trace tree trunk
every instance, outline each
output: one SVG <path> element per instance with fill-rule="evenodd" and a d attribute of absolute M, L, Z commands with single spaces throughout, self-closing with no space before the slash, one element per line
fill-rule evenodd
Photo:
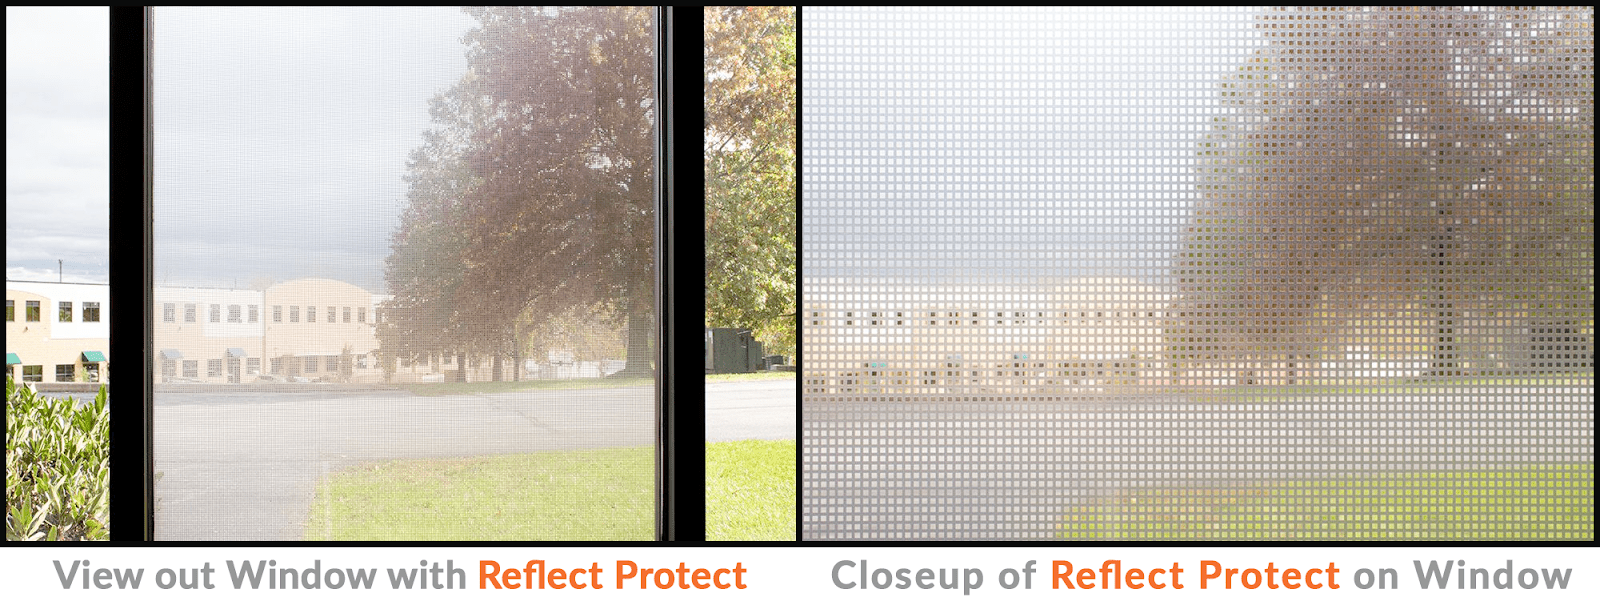
<path fill-rule="evenodd" d="M 620 378 L 654 377 L 654 372 L 651 340 L 652 324 L 651 318 L 652 300 L 648 295 L 639 295 L 641 290 L 645 293 L 649 292 L 649 288 L 635 288 L 633 294 L 628 302 L 626 356 L 625 368 L 612 376 Z"/>

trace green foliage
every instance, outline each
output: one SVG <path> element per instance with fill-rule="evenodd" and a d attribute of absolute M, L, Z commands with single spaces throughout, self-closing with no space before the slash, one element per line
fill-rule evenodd
<path fill-rule="evenodd" d="M 796 93 L 795 13 L 793 7 L 712 7 L 706 9 L 706 257 L 706 322 L 708 326 L 750 328 L 773 354 L 792 355 L 795 347 L 796 273 L 795 121 Z"/>
<path fill-rule="evenodd" d="M 104 540 L 109 538 L 109 413 L 107 389 L 103 386 L 92 402 L 42 397 L 29 388 L 20 388 L 8 377 L 6 396 L 6 540 Z"/>
<path fill-rule="evenodd" d="M 795 490 L 796 444 L 795 440 L 747 440 L 749 441 L 706 443 L 706 521 L 707 539 L 714 541 L 791 541 L 795 539 L 796 494 Z"/>

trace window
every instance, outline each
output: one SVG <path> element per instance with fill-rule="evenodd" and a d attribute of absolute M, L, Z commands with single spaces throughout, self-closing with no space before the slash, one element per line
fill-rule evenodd
<path fill-rule="evenodd" d="M 85 373 L 87 382 L 94 383 L 100 382 L 100 363 L 87 363 L 85 366 Z"/>
<path fill-rule="evenodd" d="M 800 403 L 802 540 L 1490 540 L 1523 520 L 1560 518 L 1576 508 L 1575 528 L 1549 523 L 1521 535 L 1538 540 L 1593 540 L 1592 336 L 1579 372 L 1542 366 L 1530 328 L 1557 322 L 1593 332 L 1593 12 L 1587 8 L 1507 7 L 1170 7 L 1158 9 L 807 8 L 801 29 L 804 48 L 801 313 L 831 317 L 800 331 L 807 359 Z M 961 313 L 962 325 L 873 326 L 863 317 L 877 309 Z M 895 373 L 934 371 L 936 360 L 959 354 L 981 374 L 898 384 Z M 1504 490 L 1515 476 L 1547 481 L 1514 497 Z M 1041 314 L 1065 320 L 1024 324 Z"/>
<path fill-rule="evenodd" d="M 223 367 L 223 359 L 209 359 L 207 362 L 207 377 L 219 377 L 222 375 Z"/>
<path fill-rule="evenodd" d="M 363 324 L 367 323 L 367 307 L 357 307 L 357 323 Z"/>
<path fill-rule="evenodd" d="M 40 301 L 26 301 L 27 322 L 37 322 L 41 321 Z"/>
<path fill-rule="evenodd" d="M 56 364 L 56 382 L 63 383 L 75 382 L 76 365 L 72 364 Z"/>
<path fill-rule="evenodd" d="M 249 305 L 248 312 L 248 323 L 259 323 L 259 305 Z"/>
<path fill-rule="evenodd" d="M 42 382 L 42 365 L 23 365 L 23 382 Z"/>
<path fill-rule="evenodd" d="M 197 305 L 194 303 L 185 303 L 184 316 L 184 323 L 195 323 L 197 320 Z"/>
<path fill-rule="evenodd" d="M 210 304 L 209 323 L 221 323 L 221 304 Z"/>
<path fill-rule="evenodd" d="M 165 380 L 168 381 L 176 375 L 176 369 L 177 365 L 175 359 L 167 358 L 163 358 L 162 363 L 162 375 Z"/>
<path fill-rule="evenodd" d="M 198 360 L 183 360 L 183 376 L 186 378 L 198 378 L 198 373 L 199 365 Z"/>
<path fill-rule="evenodd" d="M 83 302 L 83 322 L 101 322 L 100 303 L 96 302 Z"/>
<path fill-rule="evenodd" d="M 6 300 L 6 321 L 11 322 L 15 322 L 14 304 L 14 300 Z"/>
<path fill-rule="evenodd" d="M 272 305 L 272 317 L 274 323 L 281 323 L 283 319 L 282 314 L 282 305 Z"/>
<path fill-rule="evenodd" d="M 283 371 L 283 363 L 281 358 L 271 358 L 270 364 L 271 370 L 271 374 L 276 375 L 282 375 Z"/>
<path fill-rule="evenodd" d="M 657 403 L 652 364 L 660 357 L 651 338 L 660 273 L 656 269 L 657 148 L 663 131 L 655 98 L 658 9 L 633 7 L 282 9 L 223 10 L 165 6 L 151 10 L 150 48 L 152 277 L 216 290 L 209 297 L 241 299 L 249 283 L 263 304 L 290 306 L 289 323 L 307 322 L 305 329 L 155 331 L 154 350 L 181 348 L 197 359 L 242 346 L 272 360 L 289 382 L 377 382 L 506 382 L 525 378 L 509 346 L 492 352 L 457 334 L 460 325 L 498 334 L 512 327 L 437 305 L 447 282 L 452 300 L 493 298 L 509 307 L 548 300 L 584 329 L 552 328 L 548 343 L 584 359 L 563 367 L 562 381 L 618 372 L 640 378 L 603 391 L 495 393 L 511 408 L 538 408 L 553 433 L 575 436 L 555 447 L 577 451 L 599 444 L 620 449 L 617 464 L 587 465 L 587 452 L 488 478 L 491 496 L 512 508 L 511 487 L 548 494 L 561 508 L 530 522 L 475 528 L 433 515 L 409 516 L 382 530 L 441 539 L 650 539 L 655 527 Z M 405 389 L 320 390 L 312 406 L 289 403 L 260 379 L 261 389 L 222 384 L 248 375 L 233 353 L 204 385 L 153 391 L 150 465 L 167 478 L 153 483 L 155 540 L 329 539 L 361 526 L 324 499 L 334 491 L 305 490 L 304 506 L 266 506 L 215 485 L 336 485 L 342 477 L 389 473 L 378 465 L 323 467 L 319 460 L 386 458 L 402 477 L 438 463 L 469 464 L 492 453 L 541 455 L 552 447 L 537 429 L 501 423 L 492 408 L 431 405 Z M 473 208 L 517 175 L 541 174 L 534 196 L 561 207 L 559 212 L 483 217 L 514 237 L 499 238 L 475 221 L 416 211 L 471 194 L 460 206 Z M 392 355 L 420 355 L 427 350 L 472 351 L 478 363 L 459 362 L 446 377 L 423 371 L 354 370 L 357 353 L 392 349 Z M 376 300 L 397 300 L 384 327 L 337 330 Z M 414 246 L 446 246 L 443 259 L 466 253 L 480 236 L 498 242 L 454 271 Z M 377 479 L 375 503 L 396 503 L 406 480 Z M 416 511 L 449 506 L 437 493 L 413 496 Z M 224 401 L 201 413 L 168 413 L 187 401 Z M 553 258 L 568 271 L 526 267 L 518 258 Z M 351 78 L 349 73 L 408 73 L 403 77 Z M 475 52 L 482 40 L 517 40 L 516 50 L 492 43 Z M 497 166 L 475 160 L 479 153 L 501 157 Z M 513 139 L 501 150 L 494 129 Z M 438 163 L 406 162 L 427 155 Z"/>
<path fill-rule="evenodd" d="M 247 374 L 252 375 L 257 375 L 260 373 L 261 365 L 261 358 L 255 357 L 247 358 L 246 369 Z"/>
<path fill-rule="evenodd" d="M 229 305 L 228 310 L 228 323 L 241 323 L 242 320 L 241 315 L 241 305 Z"/>
<path fill-rule="evenodd" d="M 73 316 L 72 303 L 64 301 L 58 303 L 59 312 L 58 313 L 58 321 L 63 322 L 73 322 Z"/>
<path fill-rule="evenodd" d="M 168 323 L 174 323 L 176 320 L 176 310 L 175 303 L 163 303 L 163 322 Z"/>

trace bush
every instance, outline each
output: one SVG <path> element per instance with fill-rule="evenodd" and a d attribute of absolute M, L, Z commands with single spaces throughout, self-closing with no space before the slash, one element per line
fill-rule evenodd
<path fill-rule="evenodd" d="M 19 388 L 8 376 L 6 398 L 6 540 L 104 540 L 109 538 L 109 407 L 106 387 L 102 386 L 92 403 L 67 398 L 58 400 L 40 396 L 28 387 Z"/>

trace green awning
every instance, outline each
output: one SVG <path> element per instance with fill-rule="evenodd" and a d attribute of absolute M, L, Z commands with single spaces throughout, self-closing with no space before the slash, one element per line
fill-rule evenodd
<path fill-rule="evenodd" d="M 106 358 L 102 352 L 98 351 L 84 351 L 82 354 L 83 361 L 93 363 L 105 362 Z"/>
<path fill-rule="evenodd" d="M 22 364 L 18 355 L 14 353 L 7 353 L 7 365 L 13 365 Z"/>

